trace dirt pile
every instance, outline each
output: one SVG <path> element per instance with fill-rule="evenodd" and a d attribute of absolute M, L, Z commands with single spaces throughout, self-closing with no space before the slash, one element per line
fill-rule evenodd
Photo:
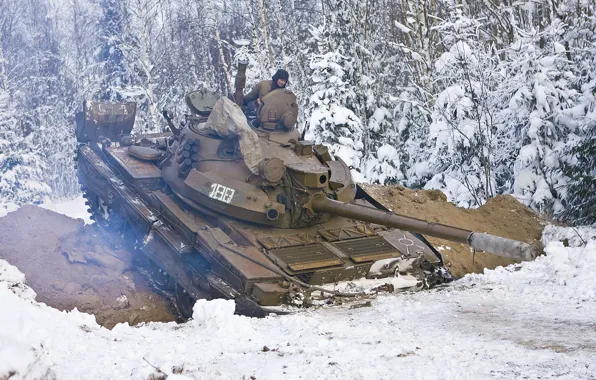
<path fill-rule="evenodd" d="M 438 190 L 412 190 L 399 185 L 389 186 L 362 185 L 367 192 L 385 206 L 396 213 L 429 221 L 451 225 L 473 231 L 484 232 L 512 239 L 529 242 L 540 239 L 543 228 L 549 221 L 542 216 L 530 210 L 511 196 L 499 196 L 489 200 L 486 204 L 477 209 L 462 209 L 447 201 L 446 196 Z M 491 269 L 501 265 L 506 266 L 516 261 L 500 257 L 491 254 L 478 252 L 473 254 L 468 246 L 436 238 L 428 237 L 429 241 L 437 247 L 443 256 L 447 266 L 455 276 L 460 277 L 468 273 L 481 273 L 485 267 Z"/>
<path fill-rule="evenodd" d="M 95 315 L 98 323 L 110 328 L 121 321 L 133 324 L 148 321 L 172 321 L 176 318 L 168 301 L 154 293 L 142 277 L 132 270 L 134 254 L 112 245 L 94 225 L 83 226 L 83 222 L 34 206 L 25 206 L 0 219 L 0 258 L 19 268 L 26 276 L 28 284 L 37 294 L 37 300 L 61 310 L 72 310 L 75 306 L 78 310 Z"/>

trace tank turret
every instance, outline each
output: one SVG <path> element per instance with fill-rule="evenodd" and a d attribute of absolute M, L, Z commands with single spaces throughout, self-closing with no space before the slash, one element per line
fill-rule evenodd
<path fill-rule="evenodd" d="M 364 200 L 356 198 L 357 187 L 351 176 L 349 167 L 340 159 L 333 159 L 326 147 L 299 140 L 297 130 L 278 131 L 267 128 L 251 129 L 241 119 L 229 115 L 240 111 L 233 103 L 220 99 L 214 109 L 221 113 L 227 113 L 226 120 L 213 120 L 190 127 L 184 145 L 189 140 L 200 141 L 197 163 L 187 175 L 181 176 L 174 164 L 171 170 L 167 159 L 162 168 L 164 178 L 174 191 L 192 207 L 200 207 L 250 223 L 273 227 L 290 229 L 312 227 L 331 220 L 336 216 L 441 238 L 470 245 L 474 249 L 521 260 L 531 260 L 537 255 L 529 244 L 491 235 L 469 231 L 455 227 L 425 221 L 396 214 L 365 205 Z M 250 144 L 242 154 L 240 147 L 243 138 L 251 134 Z M 258 157 L 256 163 L 247 164 L 246 155 Z M 237 118 L 241 124 L 230 129 L 229 125 Z M 213 125 L 225 125 L 223 132 Z M 223 111 L 223 104 L 227 104 L 228 110 Z"/>

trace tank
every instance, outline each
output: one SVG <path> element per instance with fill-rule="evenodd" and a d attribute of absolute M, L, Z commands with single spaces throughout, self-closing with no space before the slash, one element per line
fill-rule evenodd
<path fill-rule="evenodd" d="M 352 297 L 359 294 L 333 292 L 322 286 L 342 281 L 393 276 L 407 276 L 416 280 L 413 288 L 422 289 L 453 280 L 439 253 L 422 235 L 428 235 L 468 244 L 475 249 L 523 260 L 533 259 L 537 253 L 526 243 L 398 215 L 385 208 L 355 183 L 345 162 L 331 155 L 326 147 L 303 140 L 295 125 L 298 112 L 295 95 L 287 89 L 278 89 L 265 96 L 254 114 L 246 118 L 243 95 L 245 65 L 241 65 L 234 95 L 224 96 L 205 90 L 190 92 L 185 98 L 189 112 L 181 126 L 175 126 L 170 113 L 163 112 L 171 131 L 152 135 L 131 135 L 137 106 L 133 103 L 100 103 L 87 101 L 77 116 L 78 176 L 93 218 L 98 225 L 120 236 L 140 253 L 139 262 L 148 257 L 149 274 L 158 289 L 173 295 L 181 315 L 190 317 L 195 299 L 223 298 L 235 300 L 237 313 L 253 316 L 264 316 L 271 312 L 280 313 L 283 305 L 302 302 L 315 289 L 337 297 Z"/>

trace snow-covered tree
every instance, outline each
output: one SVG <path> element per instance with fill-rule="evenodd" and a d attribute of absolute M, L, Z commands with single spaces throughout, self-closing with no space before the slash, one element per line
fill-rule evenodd
<path fill-rule="evenodd" d="M 564 111 L 559 117 L 560 122 L 565 123 L 571 131 L 565 142 L 566 148 L 564 160 L 562 167 L 562 173 L 565 177 L 565 186 L 559 189 L 565 208 L 558 216 L 575 224 L 596 224 L 596 46 L 593 42 L 596 38 L 596 17 L 586 5 L 578 3 L 567 11 L 575 17 L 568 17 L 566 21 L 571 21 L 569 28 L 574 30 L 566 35 L 564 48 L 567 58 L 572 58 L 577 67 L 578 74 L 570 84 L 580 92 L 579 100 L 575 106 Z"/>
<path fill-rule="evenodd" d="M 313 37 L 309 40 L 312 57 L 310 65 L 312 86 L 307 90 L 310 94 L 306 110 L 308 134 L 316 136 L 316 140 L 337 145 L 338 137 L 352 139 L 354 143 L 340 142 L 344 151 L 349 149 L 350 163 L 374 182 L 395 182 L 403 177 L 399 168 L 399 155 L 394 147 L 395 139 L 391 99 L 399 65 L 395 64 L 397 60 L 390 53 L 390 46 L 384 42 L 382 25 L 387 24 L 386 13 L 381 10 L 382 1 L 348 1 L 328 0 L 323 3 L 324 15 L 324 24 L 312 30 Z M 334 117 L 328 117 L 330 111 Z"/>
<path fill-rule="evenodd" d="M 121 90 L 130 83 L 129 75 L 122 48 L 125 26 L 128 21 L 124 0 L 101 0 L 100 3 L 102 14 L 98 24 L 99 28 L 98 37 L 101 45 L 97 52 L 96 58 L 102 65 L 103 76 L 98 96 L 99 99 L 117 101 L 122 99 Z"/>
<path fill-rule="evenodd" d="M 578 101 L 579 93 L 570 83 L 575 80 L 575 76 L 569 69 L 567 60 L 563 49 L 557 49 L 561 45 L 556 39 L 557 33 L 551 29 L 552 34 L 538 37 L 546 44 L 545 49 L 540 49 L 532 38 L 526 39 L 520 38 L 511 51 L 517 59 L 511 63 L 508 75 L 520 84 L 509 100 L 504 116 L 516 130 L 518 152 L 514 167 L 514 176 L 513 193 L 528 205 L 546 212 L 558 212 L 561 208 L 558 189 L 565 184 L 559 174 L 562 157 L 571 127 L 565 117 L 566 110 L 572 108 Z"/>
<path fill-rule="evenodd" d="M 460 9 L 456 9 L 451 17 L 437 28 L 441 33 L 446 51 L 435 62 L 436 87 L 443 90 L 436 97 L 432 110 L 432 120 L 427 134 L 423 136 L 428 148 L 412 157 L 415 161 L 409 173 L 410 181 L 419 181 L 426 176 L 431 177 L 425 187 L 442 189 L 451 200 L 460 205 L 471 206 L 478 206 L 496 194 L 497 180 L 495 172 L 499 167 L 498 146 L 502 139 L 502 134 L 494 113 L 498 106 L 494 95 L 498 84 L 504 79 L 496 70 L 498 62 L 491 54 L 490 46 L 485 47 L 478 32 L 481 26 L 479 21 L 464 16 Z"/>
<path fill-rule="evenodd" d="M 347 58 L 338 51 L 329 49 L 329 43 L 324 34 L 324 27 L 313 29 L 313 40 L 318 45 L 319 54 L 314 54 L 310 64 L 312 72 L 311 76 L 313 93 L 309 100 L 307 113 L 309 116 L 306 137 L 318 143 L 325 143 L 329 145 L 332 153 L 342 158 L 347 164 L 356 168 L 360 167 L 362 155 L 364 134 L 364 128 L 360 119 L 353 110 L 356 94 L 352 84 L 347 81 L 349 77 L 345 69 Z"/>
<path fill-rule="evenodd" d="M 51 188 L 42 181 L 44 169 L 44 164 L 39 158 L 39 149 L 32 141 L 32 135 L 24 136 L 20 135 L 19 124 L 14 113 L 8 92 L 0 86 L 0 203 L 12 203 L 19 205 L 30 203 L 39 203 L 51 193 Z"/>
<path fill-rule="evenodd" d="M 159 17 L 160 5 L 160 0 L 125 0 L 127 14 L 131 15 L 125 26 L 123 41 L 119 45 L 128 66 L 128 70 L 132 75 L 132 85 L 121 95 L 128 100 L 136 100 L 139 105 L 139 116 L 138 120 L 142 133 L 161 132 L 159 114 L 160 107 L 158 93 L 159 61 L 166 51 L 164 46 L 159 50 L 155 43 L 158 37 L 163 31 L 164 26 Z"/>
<path fill-rule="evenodd" d="M 587 136 L 577 145 L 570 150 L 571 156 L 571 163 L 566 163 L 563 167 L 563 172 L 569 179 L 565 190 L 566 194 L 565 202 L 567 207 L 559 216 L 577 225 L 596 224 L 596 127 L 591 136 Z"/>

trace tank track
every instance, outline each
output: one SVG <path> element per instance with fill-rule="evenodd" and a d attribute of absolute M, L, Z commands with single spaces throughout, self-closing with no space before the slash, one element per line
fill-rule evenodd
<path fill-rule="evenodd" d="M 177 286 L 176 282 L 140 251 L 140 255 L 135 255 L 134 265 L 137 272 L 141 274 L 154 291 L 168 300 L 176 309 L 181 320 L 189 319 L 192 315 L 192 307 L 195 300 L 189 305 L 190 301 L 187 297 L 191 298 L 181 287 Z M 91 218 L 100 230 L 107 235 L 112 243 L 121 244 L 128 250 L 137 250 L 136 242 L 126 239 L 123 229 L 126 222 L 120 215 L 107 205 L 104 200 L 95 193 L 83 187 L 83 197 L 87 206 L 87 210 L 90 214 Z"/>

